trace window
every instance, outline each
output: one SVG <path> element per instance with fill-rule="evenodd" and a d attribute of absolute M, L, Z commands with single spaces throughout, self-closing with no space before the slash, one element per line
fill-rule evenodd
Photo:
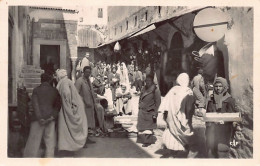
<path fill-rule="evenodd" d="M 120 29 L 122 33 L 122 26 L 120 26 Z"/>
<path fill-rule="evenodd" d="M 148 12 L 146 10 L 145 15 L 145 19 L 147 22 L 148 16 Z"/>
<path fill-rule="evenodd" d="M 134 26 L 138 25 L 137 24 L 137 17 L 136 15 L 134 20 L 135 22 Z"/>
<path fill-rule="evenodd" d="M 81 22 L 83 22 L 83 17 L 80 17 L 79 20 Z"/>
<path fill-rule="evenodd" d="M 126 30 L 128 30 L 128 21 L 126 21 Z"/>
<path fill-rule="evenodd" d="M 98 18 L 103 18 L 103 8 L 98 8 Z"/>
<path fill-rule="evenodd" d="M 115 36 L 116 34 L 117 28 L 115 28 Z"/>
<path fill-rule="evenodd" d="M 161 12 L 161 6 L 158 6 L 158 13 L 160 16 Z"/>

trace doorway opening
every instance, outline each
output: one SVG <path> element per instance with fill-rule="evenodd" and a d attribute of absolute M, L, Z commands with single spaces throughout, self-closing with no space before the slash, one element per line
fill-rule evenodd
<path fill-rule="evenodd" d="M 183 50 L 183 46 L 184 46 L 182 37 L 180 33 L 178 32 L 176 32 L 173 36 L 171 41 L 171 45 L 166 58 L 166 63 L 164 63 L 163 70 L 162 79 L 160 79 L 160 89 L 163 96 L 166 94 L 175 83 L 175 81 L 179 73 L 180 74 L 183 70 L 183 53 L 182 55 Z"/>
<path fill-rule="evenodd" d="M 171 45 L 171 46 L 168 53 L 166 66 L 166 70 L 165 74 L 168 76 L 174 76 L 176 77 L 182 70 L 182 58 L 183 42 L 181 34 L 177 32 L 177 34 L 176 32 L 172 38 Z"/>
<path fill-rule="evenodd" d="M 60 45 L 40 45 L 40 65 L 41 69 L 42 69 L 47 73 L 52 74 L 56 71 L 55 70 L 60 68 Z"/>

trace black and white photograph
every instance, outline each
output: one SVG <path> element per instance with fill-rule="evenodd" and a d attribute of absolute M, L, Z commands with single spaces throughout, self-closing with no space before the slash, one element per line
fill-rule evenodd
<path fill-rule="evenodd" d="M 253 73 L 254 59 L 254 43 L 255 21 L 254 14 L 256 10 L 254 6 L 204 5 L 161 5 L 105 5 L 77 4 L 76 0 L 74 4 L 38 5 L 7 5 L 6 22 L 8 41 L 1 39 L 8 46 L 6 54 L 7 76 L 6 98 L 8 102 L 6 110 L 7 124 L 3 127 L 7 134 L 6 149 L 0 149 L 7 152 L 7 159 L 22 158 L 85 158 L 156 159 L 169 161 L 176 159 L 254 159 L 255 145 L 254 133 L 255 101 L 253 96 L 255 88 Z"/>

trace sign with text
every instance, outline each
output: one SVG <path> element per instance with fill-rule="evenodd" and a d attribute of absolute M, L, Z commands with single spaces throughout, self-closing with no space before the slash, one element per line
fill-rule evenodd
<path fill-rule="evenodd" d="M 57 29 L 61 28 L 60 24 L 46 23 L 41 23 L 41 28 L 53 29 L 53 28 Z"/>

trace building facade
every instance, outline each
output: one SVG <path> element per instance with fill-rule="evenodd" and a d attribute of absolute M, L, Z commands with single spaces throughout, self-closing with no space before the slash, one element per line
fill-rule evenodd
<path fill-rule="evenodd" d="M 195 75 L 196 70 L 192 56 L 192 51 L 198 51 L 208 43 L 199 39 L 196 35 L 193 29 L 193 21 L 196 15 L 203 7 L 199 8 L 160 6 L 136 7 L 108 7 L 108 27 L 109 39 L 106 44 L 99 49 L 109 47 L 113 49 L 117 40 L 121 45 L 123 51 L 125 47 L 133 47 L 135 51 L 128 50 L 138 56 L 138 52 L 140 47 L 152 48 L 153 51 L 155 47 L 160 47 L 159 62 L 160 60 L 160 89 L 164 95 L 166 94 L 177 76 L 179 72 L 188 72 L 191 78 Z M 215 54 L 220 56 L 219 66 L 215 66 L 222 71 L 214 73 L 226 78 L 230 84 L 230 92 L 235 99 L 237 107 L 236 109 L 242 113 L 243 123 L 244 126 L 242 146 L 232 151 L 232 154 L 237 157 L 245 158 L 253 156 L 253 95 L 253 9 L 249 7 L 217 7 L 215 8 L 225 13 L 230 17 L 228 21 L 227 30 L 224 37 L 219 40 L 214 44 Z M 146 55 L 151 60 L 152 54 L 150 50 Z"/>
<path fill-rule="evenodd" d="M 81 25 L 93 25 L 106 26 L 107 24 L 107 6 L 77 6 L 76 9 L 77 9 L 79 13 L 78 14 L 79 20 L 78 24 Z"/>
<path fill-rule="evenodd" d="M 31 63 L 31 60 L 30 56 L 32 47 L 31 46 L 31 39 L 30 41 L 31 33 L 30 28 L 31 26 L 29 14 L 29 7 L 23 7 L 11 6 L 13 7 L 9 7 L 8 30 L 8 104 L 11 105 L 16 105 L 17 101 L 17 95 L 16 90 L 20 81 L 19 76 L 19 72 L 24 64 Z"/>
<path fill-rule="evenodd" d="M 107 9 L 104 7 L 87 7 L 89 8 L 77 7 L 66 8 L 58 7 L 36 7 L 14 6 L 9 8 L 9 71 L 9 87 L 8 89 L 9 105 L 17 105 L 17 90 L 18 86 L 27 86 L 27 84 L 22 76 L 30 74 L 22 72 L 33 72 L 43 70 L 48 63 L 54 63 L 54 69 L 62 68 L 66 69 L 70 78 L 74 79 L 75 68 L 77 60 L 82 59 L 85 55 L 87 51 L 90 55 L 90 59 L 94 62 L 94 48 L 104 41 L 104 30 L 106 25 L 107 15 Z M 31 93 L 33 88 L 39 84 L 33 84 L 26 88 Z M 93 20 L 99 20 L 94 24 Z"/>

